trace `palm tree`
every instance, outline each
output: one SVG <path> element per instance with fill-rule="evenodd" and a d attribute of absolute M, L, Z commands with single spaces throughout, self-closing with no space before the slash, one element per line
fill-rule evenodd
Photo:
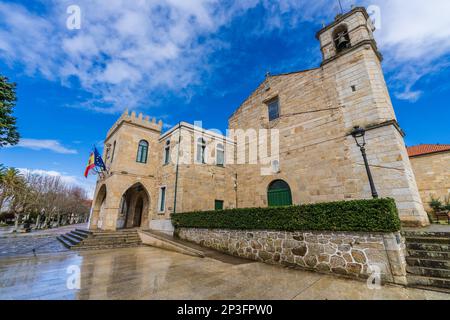
<path fill-rule="evenodd" d="M 4 180 L 6 175 L 7 169 L 3 164 L 0 164 L 0 213 L 7 196 L 7 194 L 6 185 Z"/>
<path fill-rule="evenodd" d="M 0 198 L 0 207 L 7 203 L 13 211 L 15 215 L 15 230 L 17 230 L 20 218 L 20 214 L 14 210 L 14 199 L 17 194 L 24 188 L 26 184 L 23 176 L 20 171 L 14 168 L 8 168 L 1 173 L 0 187 L 1 191 Z"/>
<path fill-rule="evenodd" d="M 2 164 L 0 164 L 0 214 L 2 211 L 4 199 L 3 183 L 3 179 L 6 173 L 6 167 Z"/>

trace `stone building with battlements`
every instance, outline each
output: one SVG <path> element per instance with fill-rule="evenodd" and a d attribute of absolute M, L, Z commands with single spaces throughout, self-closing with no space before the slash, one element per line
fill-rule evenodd
<path fill-rule="evenodd" d="M 137 227 L 171 232 L 170 214 L 176 212 L 251 207 L 260 207 L 371 198 L 371 192 L 362 156 L 351 134 L 355 126 L 365 127 L 368 159 L 375 184 L 381 197 L 395 198 L 402 223 L 409 226 L 425 226 L 428 222 L 405 145 L 403 132 L 398 125 L 381 66 L 382 57 L 373 35 L 374 28 L 365 8 L 358 7 L 336 19 L 317 33 L 323 57 L 321 65 L 315 69 L 276 75 L 268 75 L 265 80 L 230 117 L 228 134 L 224 135 L 183 122 L 162 134 L 162 123 L 126 111 L 112 127 L 105 140 L 104 157 L 108 170 L 98 179 L 90 222 L 90 229 L 114 230 Z"/>

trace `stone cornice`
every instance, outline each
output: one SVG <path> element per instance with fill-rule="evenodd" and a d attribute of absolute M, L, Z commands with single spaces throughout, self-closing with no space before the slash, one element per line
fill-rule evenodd
<path fill-rule="evenodd" d="M 328 59 L 323 61 L 321 65 L 322 67 L 327 64 L 349 53 L 366 45 L 370 45 L 376 54 L 381 63 L 383 61 L 383 57 L 381 53 L 378 50 L 375 40 L 364 40 L 354 45 L 348 49 L 341 52 L 334 56 Z"/>
<path fill-rule="evenodd" d="M 385 121 L 380 123 L 372 124 L 369 125 L 364 128 L 367 131 L 369 131 L 384 127 L 389 126 L 394 126 L 395 129 L 399 132 L 402 137 L 405 137 L 406 135 L 404 131 L 401 128 L 397 121 L 398 120 L 393 119 L 391 120 Z M 350 131 L 347 135 L 347 136 L 351 136 L 352 134 Z"/>
<path fill-rule="evenodd" d="M 316 38 L 319 39 L 320 35 L 326 31 L 336 26 L 347 18 L 353 14 L 357 12 L 361 12 L 368 20 L 370 18 L 367 12 L 367 10 L 363 7 L 355 7 L 355 8 L 345 14 L 341 15 L 336 18 L 334 22 L 323 28 L 316 33 Z"/>

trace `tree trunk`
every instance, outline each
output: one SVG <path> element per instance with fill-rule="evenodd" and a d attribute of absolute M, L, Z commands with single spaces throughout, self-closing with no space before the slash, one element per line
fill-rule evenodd
<path fill-rule="evenodd" d="M 41 216 L 39 213 L 37 216 L 35 227 L 35 230 L 38 230 L 40 228 L 40 224 Z"/>
<path fill-rule="evenodd" d="M 20 216 L 21 216 L 20 213 L 16 213 L 15 216 L 15 223 L 14 227 L 13 232 L 17 232 L 18 231 Z"/>
<path fill-rule="evenodd" d="M 57 215 L 56 227 L 59 227 L 61 223 L 61 217 L 59 213 Z"/>
<path fill-rule="evenodd" d="M 47 228 L 48 227 L 48 223 L 49 217 L 50 216 L 46 215 L 43 226 L 43 228 Z"/>

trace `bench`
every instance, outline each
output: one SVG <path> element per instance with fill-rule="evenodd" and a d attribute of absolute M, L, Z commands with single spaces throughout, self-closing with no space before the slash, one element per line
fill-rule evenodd
<path fill-rule="evenodd" d="M 441 220 L 443 220 L 447 222 L 450 226 L 450 212 L 446 211 L 442 211 L 438 212 L 435 212 L 436 223 L 440 223 Z"/>

